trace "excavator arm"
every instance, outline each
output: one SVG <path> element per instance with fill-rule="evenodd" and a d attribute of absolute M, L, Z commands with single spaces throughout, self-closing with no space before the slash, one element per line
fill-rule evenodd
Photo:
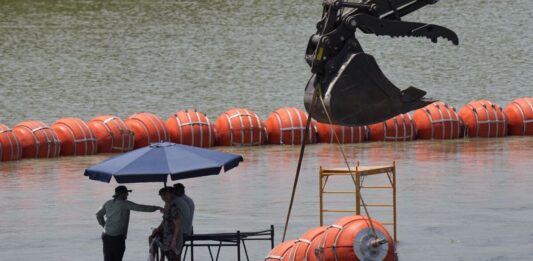
<path fill-rule="evenodd" d="M 402 17 L 427 5 L 435 3 L 439 0 L 369 0 L 361 2 L 353 2 L 324 0 L 322 18 L 317 24 L 317 32 L 310 37 L 306 52 L 305 59 L 311 68 L 312 75 L 305 89 L 304 104 L 308 112 L 313 111 L 312 117 L 321 122 L 352 126 L 366 125 L 386 120 L 396 115 L 426 106 L 435 101 L 423 97 L 427 92 L 414 87 L 401 90 L 389 81 L 384 75 L 372 56 L 364 52 L 356 37 L 357 30 L 367 34 L 386 35 L 393 37 L 426 37 L 435 43 L 439 37 L 458 45 L 458 36 L 451 30 L 441 26 L 422 23 L 401 21 Z M 320 95 L 320 102 L 313 102 L 313 96 L 316 89 Z"/>

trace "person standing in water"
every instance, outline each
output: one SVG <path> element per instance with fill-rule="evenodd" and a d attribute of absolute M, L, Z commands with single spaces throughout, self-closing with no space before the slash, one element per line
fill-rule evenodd
<path fill-rule="evenodd" d="M 164 187 L 158 192 L 165 204 L 163 212 L 163 219 L 159 227 L 154 230 L 149 238 L 149 243 L 157 237 L 159 242 L 158 245 L 162 252 L 162 257 L 167 259 L 169 261 L 181 261 L 181 252 L 184 241 L 183 237 L 184 229 L 184 224 L 180 210 L 176 203 L 176 194 L 173 187 Z"/>
<path fill-rule="evenodd" d="M 125 243 L 127 236 L 129 221 L 130 211 L 153 212 L 159 210 L 163 210 L 163 208 L 156 206 L 143 205 L 137 204 L 126 199 L 132 190 L 128 190 L 126 186 L 116 186 L 113 198 L 104 203 L 96 214 L 97 221 L 103 228 L 102 236 L 104 261 L 122 261 L 126 246 Z"/>
<path fill-rule="evenodd" d="M 187 233 L 184 233 L 190 235 L 192 234 L 193 220 L 194 215 L 195 207 L 194 201 L 188 196 L 185 193 L 185 188 L 183 184 L 181 183 L 177 183 L 173 185 L 173 186 L 176 192 L 176 195 L 186 203 L 189 208 L 189 212 L 190 212 L 188 223 L 190 227 L 189 231 L 184 231 Z"/>

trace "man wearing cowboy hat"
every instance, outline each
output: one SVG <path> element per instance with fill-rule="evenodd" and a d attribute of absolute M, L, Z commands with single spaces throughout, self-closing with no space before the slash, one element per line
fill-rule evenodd
<path fill-rule="evenodd" d="M 103 244 L 104 261 L 121 261 L 125 251 L 125 238 L 126 240 L 129 221 L 130 211 L 153 212 L 158 210 L 162 210 L 162 208 L 158 206 L 141 205 L 127 200 L 128 194 L 133 190 L 128 190 L 126 186 L 116 186 L 113 198 L 104 203 L 102 207 L 97 211 L 96 216 L 98 222 L 103 228 L 102 238 Z"/>

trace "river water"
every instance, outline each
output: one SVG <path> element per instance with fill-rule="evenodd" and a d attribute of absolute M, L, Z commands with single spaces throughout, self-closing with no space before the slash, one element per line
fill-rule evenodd
<path fill-rule="evenodd" d="M 302 58 L 307 42 L 321 13 L 321 1 L 26 1 L 4 0 L 0 2 L 0 122 L 12 126 L 23 120 L 36 119 L 50 124 L 62 117 L 71 116 L 88 120 L 100 114 L 114 114 L 124 118 L 136 112 L 149 111 L 165 119 L 178 110 L 195 107 L 213 120 L 222 112 L 235 106 L 253 110 L 264 119 L 277 107 L 292 106 L 302 108 L 303 87 L 311 73 Z M 363 165 L 398 164 L 398 250 L 401 260 L 530 260 L 533 255 L 533 161 L 533 137 L 512 137 L 497 139 L 473 139 L 449 141 L 417 141 L 405 143 L 368 143 L 343 146 L 348 158 Z M 504 106 L 515 98 L 532 95 L 533 57 L 533 2 L 525 0 L 507 1 L 449 0 L 421 9 L 404 20 L 429 22 L 446 26 L 456 31 L 460 39 L 459 47 L 443 41 L 435 44 L 424 38 L 392 38 L 360 35 L 361 45 L 374 56 L 386 75 L 399 86 L 418 86 L 430 95 L 459 108 L 471 100 L 485 98 Z M 111 155 L 0 162 L 0 260 L 101 260 L 100 230 L 94 215 L 99 206 L 110 197 L 115 185 L 87 180 L 82 174 L 85 168 Z M 299 148 L 290 145 L 215 149 L 242 154 L 245 160 L 239 167 L 221 175 L 183 181 L 197 206 L 194 224 L 197 233 L 261 230 L 272 224 L 276 227 L 276 244 L 280 241 L 289 201 Z M 343 167 L 342 157 L 336 145 L 319 144 L 307 147 L 287 238 L 294 238 L 318 224 L 318 167 Z M 125 260 L 146 260 L 146 235 L 162 218 L 157 213 L 132 213 Z M 162 204 L 156 193 L 161 184 L 132 184 L 131 201 L 148 204 Z M 261 260 L 270 249 L 267 242 L 249 244 L 248 250 L 252 260 Z M 379 202 L 387 199 L 385 194 L 365 195 L 367 202 Z M 222 260 L 235 260 L 234 249 L 222 249 Z M 207 250 L 195 250 L 197 260 L 208 260 Z M 370 213 L 382 221 L 388 221 L 387 213 L 376 211 Z M 326 224 L 332 223 L 338 216 L 326 216 Z M 352 180 L 343 180 L 337 186 L 349 185 Z M 348 202 L 332 200 L 341 205 Z"/>

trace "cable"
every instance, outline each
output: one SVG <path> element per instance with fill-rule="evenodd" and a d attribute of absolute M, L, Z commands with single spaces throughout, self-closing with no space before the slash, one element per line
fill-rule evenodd
<path fill-rule="evenodd" d="M 304 136 L 302 138 L 302 143 L 297 168 L 294 181 L 293 186 L 288 212 L 286 219 L 285 226 L 282 239 L 282 242 L 284 242 L 289 221 L 294 200 L 295 194 L 296 189 L 301 168 L 301 166 L 305 149 L 306 139 L 309 134 L 310 124 L 312 120 L 312 116 L 314 111 L 314 106 L 317 100 L 317 97 L 319 93 L 319 87 L 318 84 L 315 88 L 311 104 L 311 109 L 309 110 L 309 114 L 307 120 L 306 127 L 304 132 Z"/>

